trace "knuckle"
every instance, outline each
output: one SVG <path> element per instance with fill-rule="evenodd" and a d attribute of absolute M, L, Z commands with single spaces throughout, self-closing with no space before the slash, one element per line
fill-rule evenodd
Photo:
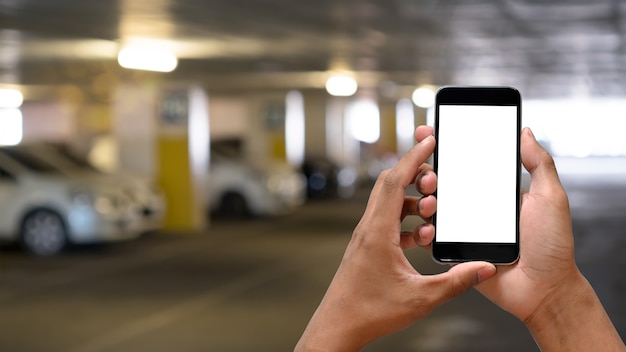
<path fill-rule="evenodd" d="M 447 274 L 439 276 L 433 281 L 431 283 L 434 289 L 439 288 L 440 295 L 434 299 L 436 304 L 440 304 L 450 299 L 458 296 L 466 292 L 472 287 L 472 283 L 468 282 L 464 280 L 459 276 L 455 275 L 449 275 Z"/>
<path fill-rule="evenodd" d="M 371 253 L 371 251 L 379 249 L 379 247 L 376 243 L 377 237 L 375 232 L 371 228 L 368 224 L 359 224 L 355 229 L 352 237 L 349 243 L 349 249 L 350 253 L 356 253 L 360 252 L 367 253 Z"/>
<path fill-rule="evenodd" d="M 384 181 L 388 176 L 391 173 L 392 169 L 386 169 L 379 173 L 378 180 L 380 181 Z"/>
<path fill-rule="evenodd" d="M 556 173 L 556 167 L 555 162 L 553 158 L 549 152 L 545 150 L 544 149 L 540 155 L 540 160 L 543 165 L 544 163 L 544 167 L 545 167 L 551 171 L 555 171 Z"/>
<path fill-rule="evenodd" d="M 449 297 L 456 297 L 467 291 L 472 287 L 471 283 L 464 280 L 460 277 L 456 276 L 454 276 L 449 285 Z"/>
<path fill-rule="evenodd" d="M 399 183 L 398 180 L 399 175 L 396 169 L 388 169 L 390 170 L 386 170 L 381 174 L 380 178 L 381 177 L 383 181 L 382 189 L 387 192 L 389 192 L 396 189 L 397 188 Z"/>
<path fill-rule="evenodd" d="M 408 298 L 406 303 L 417 316 L 423 316 L 431 312 L 434 307 L 436 303 L 430 296 L 420 295 L 413 295 L 412 297 Z"/>

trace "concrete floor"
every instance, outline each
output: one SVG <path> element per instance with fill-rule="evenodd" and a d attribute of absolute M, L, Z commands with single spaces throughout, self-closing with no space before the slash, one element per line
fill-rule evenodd
<path fill-rule="evenodd" d="M 74 249 L 62 256 L 51 258 L 35 258 L 13 249 L 3 248 L 0 254 L 0 349 L 7 351 L 57 351 L 72 352 L 105 351 L 288 351 L 292 349 L 323 294 L 340 260 L 346 243 L 365 206 L 366 192 L 353 199 L 310 202 L 291 216 L 239 222 L 216 221 L 204 235 L 161 234 L 148 236 L 132 242 Z M 580 178 L 569 178 L 568 189 L 573 196 L 578 263 L 596 289 L 621 335 L 626 337 L 626 307 L 623 303 L 626 287 L 623 271 L 626 266 L 626 180 L 611 182 L 580 182 Z M 365 351 L 539 351 L 523 325 L 473 291 L 435 310 L 424 320 L 400 333 L 385 338 L 368 347 Z M 422 273 L 440 272 L 442 267 L 432 262 L 428 253 L 415 249 L 407 255 Z"/>

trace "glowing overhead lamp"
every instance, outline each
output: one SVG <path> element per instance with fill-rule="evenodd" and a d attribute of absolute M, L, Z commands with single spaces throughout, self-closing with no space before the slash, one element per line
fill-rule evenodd
<path fill-rule="evenodd" d="M 412 100 L 418 107 L 425 108 L 429 108 L 433 106 L 435 101 L 435 91 L 433 87 L 428 85 L 424 85 L 419 87 L 415 89 L 412 95 Z"/>
<path fill-rule="evenodd" d="M 178 61 L 176 57 L 170 52 L 157 48 L 145 46 L 129 46 L 122 49 L 118 54 L 118 62 L 123 68 L 162 72 L 171 72 L 177 67 Z"/>
<path fill-rule="evenodd" d="M 18 108 L 22 105 L 23 101 L 23 96 L 20 91 L 16 89 L 6 88 L 2 88 L 0 91 L 0 108 Z"/>
<path fill-rule="evenodd" d="M 19 144 L 22 140 L 23 134 L 23 128 L 22 115 L 21 111 L 17 108 L 4 108 L 0 110 L 0 145 L 15 145 Z"/>
<path fill-rule="evenodd" d="M 335 74 L 328 78 L 325 86 L 328 93 L 334 96 L 350 96 L 356 93 L 358 86 L 356 80 L 352 76 L 345 74 Z"/>

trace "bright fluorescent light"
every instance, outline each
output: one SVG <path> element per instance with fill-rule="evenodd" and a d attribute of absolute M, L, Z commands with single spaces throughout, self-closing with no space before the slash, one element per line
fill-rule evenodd
<path fill-rule="evenodd" d="M 0 89 L 0 108 L 17 108 L 21 106 L 23 102 L 23 97 L 22 93 L 18 90 L 14 89 Z"/>
<path fill-rule="evenodd" d="M 405 154 L 414 144 L 415 116 L 413 103 L 407 99 L 401 99 L 396 104 L 396 130 L 397 146 L 399 154 Z"/>
<path fill-rule="evenodd" d="M 357 91 L 358 87 L 356 80 L 352 77 L 347 75 L 333 75 L 327 80 L 326 85 L 326 89 L 328 93 L 334 96 L 349 96 L 353 95 Z"/>
<path fill-rule="evenodd" d="M 285 129 L 286 147 L 287 159 L 290 164 L 297 167 L 303 164 L 305 152 L 305 117 L 304 102 L 302 94 L 298 91 L 292 90 L 286 95 L 286 114 Z"/>
<path fill-rule="evenodd" d="M 428 108 L 433 106 L 435 101 L 435 92 L 432 87 L 428 86 L 421 86 L 414 91 L 412 95 L 412 99 L 415 104 L 416 105 L 423 108 Z"/>
<path fill-rule="evenodd" d="M 16 145 L 20 143 L 22 139 L 23 135 L 22 113 L 19 109 L 15 108 L 8 109 L 0 109 L 0 145 Z"/>
<path fill-rule="evenodd" d="M 349 122 L 349 128 L 354 138 L 362 142 L 369 143 L 374 143 L 379 140 L 380 132 L 380 113 L 378 105 L 374 100 L 363 98 L 350 103 L 347 108 L 346 114 Z"/>
<path fill-rule="evenodd" d="M 169 52 L 163 50 L 150 47 L 134 46 L 130 46 L 120 50 L 118 57 L 119 65 L 125 68 L 132 69 L 152 71 L 163 72 L 171 72 L 177 67 L 178 61 L 176 57 Z"/>

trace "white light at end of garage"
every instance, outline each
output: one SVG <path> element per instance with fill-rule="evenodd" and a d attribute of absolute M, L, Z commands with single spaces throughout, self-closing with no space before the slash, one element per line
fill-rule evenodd
<path fill-rule="evenodd" d="M 305 119 L 304 100 L 302 95 L 299 91 L 291 90 L 286 96 L 286 112 L 285 129 L 286 149 L 287 159 L 290 164 L 295 167 L 300 167 L 304 161 L 305 153 Z"/>
<path fill-rule="evenodd" d="M 396 134 L 398 153 L 405 154 L 414 144 L 415 116 L 413 103 L 408 99 L 401 99 L 396 104 Z"/>
<path fill-rule="evenodd" d="M 22 105 L 23 101 L 23 96 L 21 92 L 16 89 L 4 88 L 0 90 L 0 108 L 18 108 Z"/>
<path fill-rule="evenodd" d="M 380 138 L 380 111 L 376 102 L 372 99 L 359 99 L 349 104 L 346 109 L 346 116 L 352 136 L 359 141 L 367 143 L 375 143 Z"/>
<path fill-rule="evenodd" d="M 0 145 L 17 145 L 22 141 L 23 133 L 22 114 L 20 110 L 16 108 L 0 108 Z"/>
<path fill-rule="evenodd" d="M 348 75 L 333 75 L 329 77 L 326 83 L 326 89 L 328 93 L 334 96 L 351 96 L 357 92 L 358 86 L 356 80 L 352 77 Z"/>
<path fill-rule="evenodd" d="M 124 68 L 150 71 L 165 72 L 171 72 L 177 67 L 178 61 L 176 57 L 171 53 L 157 48 L 137 46 L 130 46 L 122 49 L 118 54 L 118 63 Z"/>
<path fill-rule="evenodd" d="M 421 86 L 414 90 L 412 97 L 413 102 L 419 107 L 424 108 L 429 108 L 433 106 L 435 101 L 435 92 L 433 88 L 429 86 Z"/>

